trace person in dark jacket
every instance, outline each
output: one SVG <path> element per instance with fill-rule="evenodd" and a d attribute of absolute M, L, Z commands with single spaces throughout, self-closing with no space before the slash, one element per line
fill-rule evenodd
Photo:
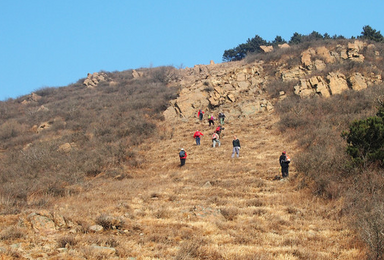
<path fill-rule="evenodd" d="M 211 115 L 209 115 L 208 120 L 209 126 L 213 125 L 214 127 L 214 122 L 215 118 Z"/>
<path fill-rule="evenodd" d="M 225 116 L 224 112 L 220 112 L 218 116 L 219 118 L 220 124 L 223 125 L 224 125 L 224 122 Z"/>
<path fill-rule="evenodd" d="M 289 166 L 290 160 L 289 156 L 287 155 L 285 151 L 283 151 L 281 156 L 279 158 L 279 162 L 281 167 L 282 177 L 284 178 L 288 177 Z"/>
<path fill-rule="evenodd" d="M 204 113 L 203 110 L 200 109 L 198 112 L 198 116 L 200 121 L 204 120 L 203 119 L 203 117 Z"/>
<path fill-rule="evenodd" d="M 233 149 L 232 156 L 230 157 L 234 158 L 235 154 L 236 154 L 239 159 L 239 153 L 240 147 L 241 149 L 239 138 L 238 140 L 237 136 L 234 136 L 233 143 Z"/>
<path fill-rule="evenodd" d="M 185 148 L 181 148 L 180 153 L 179 151 L 180 162 L 180 166 L 184 166 L 185 165 L 186 157 L 187 159 L 187 154 L 185 150 L 183 149 Z"/>

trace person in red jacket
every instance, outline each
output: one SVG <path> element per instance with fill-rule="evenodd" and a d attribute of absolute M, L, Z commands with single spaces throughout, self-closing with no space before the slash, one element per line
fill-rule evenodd
<path fill-rule="evenodd" d="M 180 153 L 179 151 L 180 162 L 180 166 L 184 166 L 185 165 L 186 157 L 187 159 L 187 154 L 185 150 L 183 149 L 185 148 L 181 148 Z"/>
<path fill-rule="evenodd" d="M 200 136 L 203 136 L 203 132 L 202 134 L 198 129 L 194 134 L 193 137 L 194 137 L 196 141 L 196 145 L 200 145 Z"/>

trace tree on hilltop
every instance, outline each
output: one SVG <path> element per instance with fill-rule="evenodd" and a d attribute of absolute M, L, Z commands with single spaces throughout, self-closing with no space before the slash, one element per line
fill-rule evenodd
<path fill-rule="evenodd" d="M 286 39 L 285 41 L 281 36 L 276 36 L 274 40 L 272 41 L 272 45 L 275 46 L 277 46 L 281 44 L 287 43 Z"/>
<path fill-rule="evenodd" d="M 362 30 L 361 35 L 359 38 L 370 40 L 377 42 L 384 42 L 384 38 L 380 31 L 377 31 L 369 26 L 370 25 L 367 25 L 363 27 L 363 32 Z"/>
<path fill-rule="evenodd" d="M 240 60 L 244 58 L 249 53 L 256 53 L 261 51 L 260 46 L 267 45 L 268 43 L 258 35 L 251 39 L 248 38 L 247 42 L 242 44 L 240 44 L 235 48 L 224 51 L 223 57 L 223 61 L 231 61 Z"/>

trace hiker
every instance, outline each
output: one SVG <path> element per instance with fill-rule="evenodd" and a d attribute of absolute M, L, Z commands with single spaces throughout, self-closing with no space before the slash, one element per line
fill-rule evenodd
<path fill-rule="evenodd" d="M 211 124 L 214 125 L 214 122 L 215 118 L 211 115 L 209 115 L 208 122 L 209 122 L 209 126 L 211 126 Z"/>
<path fill-rule="evenodd" d="M 193 137 L 194 137 L 196 141 L 196 145 L 200 145 L 200 136 L 203 136 L 203 132 L 202 134 L 198 129 L 194 134 Z"/>
<path fill-rule="evenodd" d="M 180 166 L 184 166 L 185 165 L 186 157 L 187 159 L 187 154 L 185 150 L 183 149 L 185 148 L 181 148 L 180 153 L 179 151 L 180 162 Z"/>
<path fill-rule="evenodd" d="M 220 124 L 223 125 L 224 125 L 225 114 L 222 112 L 220 112 L 218 116 L 219 118 Z"/>
<path fill-rule="evenodd" d="M 212 135 L 212 144 L 213 142 L 212 146 L 215 147 L 216 145 L 217 142 L 219 147 L 221 146 L 221 143 L 219 139 L 219 136 L 215 131 Z"/>
<path fill-rule="evenodd" d="M 239 159 L 239 151 L 241 147 L 240 144 L 240 142 L 236 135 L 235 134 L 233 141 L 233 149 L 232 156 L 230 157 L 234 158 L 235 154 L 236 154 Z"/>
<path fill-rule="evenodd" d="M 204 112 L 201 108 L 198 112 L 198 116 L 200 121 L 204 120 L 203 119 L 203 116 Z"/>
<path fill-rule="evenodd" d="M 223 128 L 220 124 L 216 129 L 215 131 L 219 136 L 220 138 L 221 131 L 224 130 L 224 126 Z"/>
<path fill-rule="evenodd" d="M 283 151 L 281 157 L 280 155 L 279 162 L 281 167 L 282 177 L 284 178 L 288 177 L 288 172 L 290 160 L 289 156 L 286 153 L 286 151 Z"/>

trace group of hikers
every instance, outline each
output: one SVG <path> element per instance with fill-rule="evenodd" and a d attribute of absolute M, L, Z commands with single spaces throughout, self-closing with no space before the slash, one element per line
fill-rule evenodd
<path fill-rule="evenodd" d="M 220 137 L 221 133 L 224 129 L 223 125 L 225 120 L 225 114 L 221 111 L 218 116 L 220 123 L 212 134 L 212 147 L 216 147 L 216 143 L 219 147 L 221 146 Z M 290 159 L 286 152 L 284 150 L 279 158 L 279 162 L 281 169 L 282 177 L 284 178 L 288 177 L 288 171 L 289 167 Z M 238 159 L 241 146 L 240 145 L 240 141 L 235 134 L 232 141 L 233 148 L 231 157 L 234 158 L 236 154 Z M 187 158 L 187 154 L 184 148 L 181 148 L 179 153 L 180 161 L 180 166 L 184 166 Z M 204 134 L 198 130 L 192 135 L 198 146 L 201 144 L 201 138 Z M 215 118 L 209 114 L 208 119 L 209 126 L 214 125 Z M 204 111 L 200 109 L 198 112 L 198 117 L 201 122 L 204 116 Z"/>

